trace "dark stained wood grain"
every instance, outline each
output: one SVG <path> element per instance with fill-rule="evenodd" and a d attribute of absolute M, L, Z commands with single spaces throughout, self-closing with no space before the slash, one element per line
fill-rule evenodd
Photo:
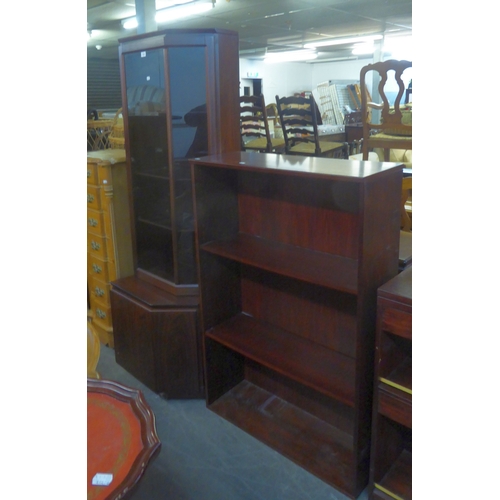
<path fill-rule="evenodd" d="M 338 400 L 350 406 L 354 406 L 354 371 L 355 365 L 353 359 L 291 334 L 254 319 L 249 316 L 242 314 L 230 320 L 217 326 L 206 332 L 206 336 L 253 360 L 325 394 Z M 315 360 L 311 363 L 304 362 L 305 360 Z"/>
<path fill-rule="evenodd" d="M 354 499 L 362 492 L 368 481 L 369 468 L 377 289 L 397 274 L 399 254 L 399 212 L 402 165 L 245 152 L 233 152 L 191 160 L 196 219 L 196 240 L 199 269 L 208 406 Z M 314 458 L 314 449 L 322 441 L 330 444 L 334 460 Z M 274 403 L 285 413 L 261 414 L 269 400 Z M 316 435 L 316 426 L 326 430 L 309 441 L 299 436 Z M 349 455 L 333 451 L 346 446 L 350 451 Z"/>
<path fill-rule="evenodd" d="M 232 240 L 209 243 L 202 246 L 202 250 L 206 251 L 249 265 L 311 283 L 324 286 L 351 293 L 357 293 L 357 271 L 358 265 L 357 261 L 336 255 L 312 251 L 308 249 L 279 243 L 245 234 L 240 232 Z"/>

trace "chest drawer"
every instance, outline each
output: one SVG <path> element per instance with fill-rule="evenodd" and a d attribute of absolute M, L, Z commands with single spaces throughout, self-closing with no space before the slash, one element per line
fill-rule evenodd
<path fill-rule="evenodd" d="M 107 238 L 100 235 L 95 234 L 88 232 L 87 235 L 87 252 L 97 256 L 103 260 L 114 260 L 113 255 L 113 248 L 112 241 Z"/>
<path fill-rule="evenodd" d="M 100 211 L 91 209 L 87 209 L 87 228 L 88 232 L 97 235 L 104 237 L 111 237 L 112 234 L 110 217 L 107 212 Z"/>
<path fill-rule="evenodd" d="M 95 185 L 98 184 L 98 175 L 97 164 L 95 163 L 91 163 L 87 162 L 87 184 L 91 184 Z"/>
<path fill-rule="evenodd" d="M 87 257 L 88 273 L 89 277 L 100 279 L 99 280 L 107 283 L 116 279 L 116 272 L 115 265 L 113 261 L 104 260 L 99 258 L 94 254 L 88 253 Z"/>
<path fill-rule="evenodd" d="M 87 185 L 87 207 L 96 210 L 101 210 L 104 208 L 101 199 L 101 188 L 97 186 L 91 185 Z"/>
<path fill-rule="evenodd" d="M 91 301 L 91 308 L 93 315 L 93 322 L 100 324 L 101 327 L 106 328 L 112 327 L 111 308 L 109 304 L 106 304 L 97 300 Z"/>
<path fill-rule="evenodd" d="M 399 336 L 411 340 L 412 336 L 412 314 L 408 312 L 402 311 L 391 307 L 383 308 L 382 315 L 382 330 Z"/>
<path fill-rule="evenodd" d="M 110 294 L 109 296 L 110 288 L 110 284 L 102 281 L 96 277 L 91 277 L 91 283 L 89 283 L 89 289 L 91 294 L 94 299 L 101 302 L 106 304 L 110 304 Z"/>
<path fill-rule="evenodd" d="M 389 386 L 381 381 L 378 386 L 378 412 L 386 417 L 403 425 L 408 428 L 412 428 L 412 395 Z"/>

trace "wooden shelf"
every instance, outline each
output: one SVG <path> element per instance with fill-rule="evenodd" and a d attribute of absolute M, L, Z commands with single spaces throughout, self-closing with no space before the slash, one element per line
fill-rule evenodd
<path fill-rule="evenodd" d="M 398 498 L 404 500 L 410 500 L 412 497 L 411 481 L 412 477 L 412 456 L 411 452 L 404 449 L 398 458 L 380 482 L 375 484 L 375 488 L 384 492 L 393 498 Z"/>
<path fill-rule="evenodd" d="M 245 264 L 310 283 L 327 287 L 354 294 L 357 292 L 358 264 L 357 260 L 298 247 L 272 241 L 246 234 L 238 233 L 235 238 L 223 241 L 210 242 L 202 246 L 202 250 Z"/>
<path fill-rule="evenodd" d="M 328 482 L 342 491 L 347 492 L 351 489 L 349 478 L 349 471 L 354 461 L 353 452 L 352 437 L 319 419 L 265 390 L 245 380 L 234 387 L 209 406 L 211 410 L 251 434 L 255 434 L 257 429 L 266 429 L 266 433 L 258 438 L 272 448 L 279 449 L 284 456 L 301 465 L 306 461 L 310 472 L 323 479 L 328 478 Z"/>
<path fill-rule="evenodd" d="M 355 388 L 354 384 L 355 376 L 355 363 L 353 359 L 300 337 L 292 334 L 244 314 L 239 314 L 229 320 L 220 324 L 206 332 L 206 336 L 259 363 L 341 402 L 350 406 L 354 406 Z M 304 360 L 314 360 L 311 364 Z"/>
<path fill-rule="evenodd" d="M 395 387 L 400 389 L 405 392 L 411 394 L 412 388 L 412 360 L 411 356 L 408 356 L 388 375 L 381 375 L 380 379 L 384 382 Z"/>

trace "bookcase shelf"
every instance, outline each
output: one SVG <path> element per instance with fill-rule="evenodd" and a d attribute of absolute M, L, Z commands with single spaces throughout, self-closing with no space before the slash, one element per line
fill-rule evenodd
<path fill-rule="evenodd" d="M 206 336 L 230 348 L 248 358 L 304 384 L 305 385 L 336 399 L 350 406 L 354 406 L 354 394 L 355 364 L 353 359 L 310 341 L 243 314 L 239 314 L 227 321 L 207 331 Z M 313 359 L 315 364 L 309 365 L 304 364 L 304 359 Z"/>
<path fill-rule="evenodd" d="M 199 271 L 201 326 L 203 333 L 207 407 L 275 449 L 352 498 L 357 498 L 368 482 L 377 288 L 397 274 L 399 255 L 399 211 L 402 165 L 245 152 L 234 152 L 191 160 L 195 216 L 196 252 Z"/>
<path fill-rule="evenodd" d="M 232 240 L 213 242 L 203 245 L 202 250 L 265 270 L 318 285 L 324 286 L 351 293 L 357 293 L 357 282 L 358 264 L 357 260 L 276 242 L 253 236 L 248 234 L 239 233 Z"/>

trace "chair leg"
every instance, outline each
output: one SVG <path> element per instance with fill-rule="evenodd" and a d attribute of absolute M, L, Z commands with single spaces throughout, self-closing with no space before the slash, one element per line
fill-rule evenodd
<path fill-rule="evenodd" d="M 368 159 L 368 141 L 364 141 L 364 139 L 361 143 L 361 149 L 363 157 L 362 156 L 363 161 L 367 161 Z"/>

